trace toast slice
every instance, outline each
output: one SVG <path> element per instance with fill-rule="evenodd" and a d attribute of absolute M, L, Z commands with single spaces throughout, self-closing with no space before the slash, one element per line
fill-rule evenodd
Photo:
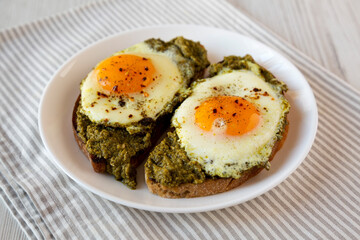
<path fill-rule="evenodd" d="M 243 57 L 233 56 L 225 57 L 223 61 L 210 65 L 209 78 L 199 80 L 193 83 L 191 88 L 192 93 L 177 109 L 172 119 L 172 129 L 164 140 L 154 148 L 145 165 L 145 179 L 150 192 L 166 198 L 189 198 L 206 196 L 225 192 L 237 187 L 260 172 L 264 168 L 269 169 L 271 161 L 284 142 L 288 131 L 288 125 L 287 116 L 290 106 L 284 95 L 288 87 L 282 82 L 277 80 L 269 71 L 257 64 L 249 54 Z M 252 125 L 246 121 L 256 118 L 257 114 L 261 115 L 262 120 L 261 127 L 250 133 L 251 137 L 226 140 L 214 136 L 225 130 L 222 126 L 227 125 L 226 130 L 232 129 L 230 135 L 240 136 L 245 133 L 240 132 L 250 126 L 257 126 L 258 122 Z M 276 129 L 271 138 L 256 138 L 269 129 L 274 129 L 272 124 L 276 124 Z M 242 113 L 248 110 L 252 103 L 258 104 L 249 115 Z M 256 144 L 257 139 L 266 143 Z M 230 153 L 226 153 L 223 149 L 229 149 Z M 236 121 L 237 116 L 242 120 Z M 240 161 L 235 161 L 231 159 L 240 159 Z M 248 148 L 252 149 L 249 155 Z M 201 110 L 199 115 L 197 109 Z"/>
<path fill-rule="evenodd" d="M 80 85 L 80 95 L 74 106 L 72 121 L 74 135 L 79 147 L 90 161 L 95 172 L 102 173 L 109 173 L 132 189 L 136 188 L 136 169 L 146 157 L 157 140 L 168 127 L 170 118 L 173 111 L 186 97 L 188 93 L 188 87 L 191 82 L 203 76 L 205 70 L 210 63 L 207 58 L 206 49 L 199 43 L 179 36 L 167 42 L 151 38 L 115 53 L 98 64 L 82 81 Z"/>

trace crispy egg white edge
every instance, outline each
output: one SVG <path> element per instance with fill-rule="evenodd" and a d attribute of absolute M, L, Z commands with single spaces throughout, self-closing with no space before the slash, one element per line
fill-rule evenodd
<path fill-rule="evenodd" d="M 231 71 L 224 71 L 218 75 L 201 82 L 194 86 L 192 95 L 185 100 L 176 111 L 172 119 L 172 123 L 175 128 L 181 145 L 185 150 L 190 159 L 199 162 L 207 174 L 214 176 L 239 178 L 242 172 L 255 166 L 266 166 L 277 138 L 276 136 L 281 120 L 287 116 L 288 104 L 282 103 L 287 100 L 261 77 L 248 70 L 235 70 Z M 240 96 L 244 98 L 255 105 L 260 112 L 262 117 L 258 127 L 244 135 L 238 136 L 227 136 L 219 132 L 210 131 L 208 132 L 201 129 L 195 125 L 195 107 L 201 104 L 206 98 L 220 95 Z M 262 93 L 266 91 L 270 96 L 262 96 L 258 99 L 253 98 L 254 92 L 249 92 L 254 88 L 260 88 Z M 215 86 L 222 91 L 213 91 Z"/>

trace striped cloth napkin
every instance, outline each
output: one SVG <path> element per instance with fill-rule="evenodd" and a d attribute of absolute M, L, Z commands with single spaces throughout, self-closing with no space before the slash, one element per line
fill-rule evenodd
<path fill-rule="evenodd" d="M 156 0 L 130 0 L 116 1 L 111 0 L 98 2 L 62 14 L 15 28 L 0 32 L 0 121 L 0 195 L 29 238 L 42 239 L 119 239 L 237 239 L 241 238 L 258 239 L 355 239 L 360 237 L 360 170 L 359 154 L 360 150 L 360 94 L 335 76 L 235 9 L 225 1 L 217 0 L 180 1 Z M 59 170 L 55 166 L 47 156 L 39 135 L 37 123 L 37 114 L 40 97 L 44 88 L 57 68 L 72 55 L 87 45 L 110 35 L 138 27 L 174 23 L 207 25 L 232 30 L 252 37 L 281 52 L 299 68 L 308 80 L 316 96 L 319 110 L 319 124 L 317 137 L 311 151 L 300 167 L 282 183 L 267 193 L 243 204 L 217 211 L 189 214 L 169 214 L 150 212 L 129 208 L 104 199 L 85 190 Z"/>

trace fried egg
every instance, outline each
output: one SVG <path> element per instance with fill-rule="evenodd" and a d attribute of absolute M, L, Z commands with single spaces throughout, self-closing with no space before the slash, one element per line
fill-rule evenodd
<path fill-rule="evenodd" d="M 192 93 L 180 106 L 176 111 L 172 119 L 172 123 L 179 138 L 180 143 L 187 153 L 189 159 L 200 163 L 204 171 L 209 175 L 213 176 L 239 178 L 243 172 L 255 166 L 268 167 L 272 149 L 277 140 L 277 134 L 285 121 L 289 106 L 286 100 L 276 87 L 265 81 L 263 76 L 257 72 L 249 69 L 242 69 L 236 70 L 228 69 L 219 73 L 214 77 L 199 81 L 193 88 Z"/>
<path fill-rule="evenodd" d="M 175 95 L 182 89 L 187 87 L 188 81 L 184 79 L 176 62 L 183 61 L 189 61 L 173 51 L 157 51 L 144 42 L 142 42 L 122 51 L 116 53 L 112 56 L 99 63 L 88 75 L 83 81 L 81 85 L 81 111 L 88 116 L 91 121 L 112 126 L 127 126 L 140 121 L 145 118 L 149 118 L 156 120 L 172 101 Z"/>

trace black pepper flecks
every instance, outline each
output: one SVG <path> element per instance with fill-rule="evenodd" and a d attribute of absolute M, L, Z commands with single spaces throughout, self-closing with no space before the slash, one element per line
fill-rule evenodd
<path fill-rule="evenodd" d="M 258 92 L 262 90 L 258 88 L 253 88 L 254 93 L 255 92 Z"/>
<path fill-rule="evenodd" d="M 118 88 L 118 85 L 116 85 L 111 89 L 115 92 L 116 92 Z"/>
<path fill-rule="evenodd" d="M 106 97 L 107 98 L 109 96 L 105 94 L 100 92 L 97 92 L 97 95 L 102 97 Z"/>
<path fill-rule="evenodd" d="M 213 113 L 217 113 L 217 109 L 215 107 L 213 110 Z"/>
<path fill-rule="evenodd" d="M 131 118 L 134 116 L 131 114 L 130 113 L 128 117 Z"/>
<path fill-rule="evenodd" d="M 126 102 L 122 100 L 121 99 L 118 103 L 120 107 L 124 107 L 126 103 Z"/>

